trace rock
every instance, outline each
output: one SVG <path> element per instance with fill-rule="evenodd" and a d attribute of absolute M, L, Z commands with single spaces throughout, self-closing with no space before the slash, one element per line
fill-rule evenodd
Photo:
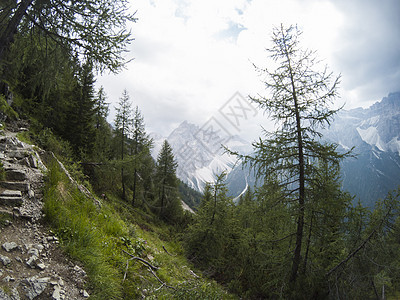
<path fill-rule="evenodd" d="M 43 271 L 44 269 L 45 271 L 46 265 L 42 262 L 38 262 L 40 263 L 36 263 L 36 267 L 39 269 Z"/>
<path fill-rule="evenodd" d="M 38 161 L 36 156 L 32 155 L 30 155 L 28 159 L 29 166 L 36 169 L 38 168 Z"/>
<path fill-rule="evenodd" d="M 12 276 L 7 275 L 2 281 L 6 283 L 11 281 L 15 281 L 15 278 L 11 277 Z"/>
<path fill-rule="evenodd" d="M 11 169 L 6 171 L 6 179 L 9 181 L 23 181 L 27 179 L 26 173 L 22 170 L 15 169 Z"/>
<path fill-rule="evenodd" d="M 8 181 L 4 181 L 0 183 L 3 188 L 11 190 L 25 192 L 29 190 L 30 188 L 30 186 L 28 182 L 24 182 Z"/>
<path fill-rule="evenodd" d="M 60 300 L 64 299 L 64 292 L 59 285 L 55 285 L 54 288 L 52 295 L 52 299 L 55 300 Z"/>
<path fill-rule="evenodd" d="M 39 259 L 35 256 L 31 256 L 31 257 L 27 259 L 26 263 L 29 267 L 33 269 L 34 268 L 36 267 L 36 260 Z"/>
<path fill-rule="evenodd" d="M 58 281 L 58 286 L 59 284 L 62 288 L 64 286 L 64 282 L 62 278 L 61 277 Z"/>
<path fill-rule="evenodd" d="M 22 197 L 4 196 L 5 195 L 1 196 L 0 194 L 0 205 L 9 206 L 20 206 L 23 204 L 23 200 Z"/>
<path fill-rule="evenodd" d="M 0 196 L 9 197 L 22 197 L 22 195 L 21 191 L 17 190 L 5 190 L 1 192 Z"/>
<path fill-rule="evenodd" d="M 89 294 L 86 290 L 81 290 L 80 292 L 83 297 L 85 298 L 89 298 L 90 295 Z"/>
<path fill-rule="evenodd" d="M 34 256 L 38 258 L 39 256 L 39 250 L 36 248 L 31 248 L 28 250 L 28 254 L 32 256 Z"/>
<path fill-rule="evenodd" d="M 7 293 L 0 287 L 0 299 L 5 300 L 20 300 L 20 297 L 16 288 L 15 286 L 11 291 L 11 294 Z"/>
<path fill-rule="evenodd" d="M 38 278 L 36 276 L 32 276 L 34 277 L 27 278 L 22 281 L 21 284 L 26 297 L 31 300 L 37 297 L 43 293 L 43 292 L 47 287 L 50 280 L 50 277 Z"/>
<path fill-rule="evenodd" d="M 9 157 L 12 158 L 18 159 L 22 159 L 28 156 L 30 154 L 26 151 L 24 150 L 20 151 L 22 150 L 13 150 L 15 151 L 10 151 L 8 154 Z"/>
<path fill-rule="evenodd" d="M 2 247 L 5 251 L 9 252 L 17 248 L 19 246 L 14 242 L 5 242 L 2 246 Z"/>
<path fill-rule="evenodd" d="M 74 271 L 78 273 L 80 276 L 84 277 L 86 276 L 86 272 L 80 267 L 77 265 L 75 265 L 73 269 L 74 269 Z"/>
<path fill-rule="evenodd" d="M 10 264 L 11 264 L 11 259 L 9 257 L 5 256 L 4 256 L 0 254 L 0 262 L 2 262 L 4 266 L 6 266 Z"/>

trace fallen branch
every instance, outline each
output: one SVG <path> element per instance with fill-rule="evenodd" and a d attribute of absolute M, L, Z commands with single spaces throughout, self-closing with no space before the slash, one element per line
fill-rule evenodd
<path fill-rule="evenodd" d="M 196 274 L 191 270 L 189 270 L 189 273 L 193 276 L 198 279 L 199 278 L 201 277 Z"/>
<path fill-rule="evenodd" d="M 121 250 L 125 253 L 132 257 L 132 259 L 137 260 L 138 260 L 152 269 L 156 270 L 160 269 L 159 268 L 155 266 L 143 259 L 139 257 L 137 257 L 129 253 L 124 250 Z"/>
<path fill-rule="evenodd" d="M 173 287 L 168 285 L 159 278 L 151 268 L 148 268 L 148 269 L 153 275 L 162 285 L 161 287 L 157 289 L 157 290 L 163 287 L 164 286 L 168 288 L 172 289 L 176 291 L 176 288 Z"/>
<path fill-rule="evenodd" d="M 126 263 L 126 267 L 123 279 L 123 283 L 126 279 L 126 276 L 128 271 L 129 263 L 129 261 L 133 259 L 133 258 L 129 259 L 128 259 Z"/>
<path fill-rule="evenodd" d="M 164 244 L 162 247 L 165 252 L 169 255 L 175 257 L 178 255 L 173 255 L 168 252 L 164 246 Z"/>

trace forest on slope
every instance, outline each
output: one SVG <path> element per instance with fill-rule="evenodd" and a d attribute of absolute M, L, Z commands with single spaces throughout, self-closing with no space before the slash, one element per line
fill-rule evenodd
<path fill-rule="evenodd" d="M 266 132 L 254 146 L 255 156 L 247 156 L 231 152 L 253 168 L 263 178 L 263 185 L 254 191 L 248 191 L 235 206 L 226 191 L 224 174 L 219 175 L 217 181 L 207 185 L 196 215 L 183 211 L 176 172 L 176 163 L 169 144 L 165 141 L 156 161 L 149 155 L 153 143 L 146 132 L 144 118 L 138 106 L 134 107 L 127 91 L 122 91 L 113 127 L 107 123 L 108 109 L 106 92 L 101 88 L 96 92 L 94 85 L 96 72 L 106 70 L 117 72 L 124 64 L 123 53 L 132 36 L 125 29 L 126 22 L 135 20 L 134 16 L 125 14 L 127 1 L 74 1 L 69 6 L 58 0 L 42 1 L 2 1 L 0 8 L 0 74 L 2 115 L 8 122 L 18 118 L 29 120 L 29 132 L 24 136 L 39 146 L 56 154 L 77 180 L 83 183 L 107 203 L 116 207 L 125 220 L 142 219 L 143 230 L 159 226 L 163 239 L 175 239 L 184 246 L 186 255 L 207 275 L 221 282 L 231 291 L 243 298 L 291 298 L 295 299 L 348 298 L 398 298 L 400 290 L 400 246 L 399 192 L 395 191 L 376 203 L 374 210 L 351 204 L 351 197 L 340 189 L 340 161 L 352 153 L 339 153 L 335 144 L 319 143 L 320 129 L 327 125 L 336 112 L 328 106 L 335 99 L 340 78 L 326 71 L 319 72 L 314 70 L 316 60 L 312 51 L 302 50 L 300 46 L 301 33 L 293 26 L 275 28 L 272 35 L 275 45 L 268 54 L 278 65 L 276 70 L 259 69 L 267 79 L 265 85 L 273 97 L 250 97 L 253 101 L 281 126 L 276 132 Z M 60 179 L 55 169 L 50 177 L 48 222 L 54 226 L 69 249 L 73 249 L 73 243 L 92 242 L 74 239 L 73 224 L 60 222 L 56 200 L 61 190 L 54 190 Z M 110 299 L 138 297 L 144 294 L 134 290 L 141 285 L 139 276 L 126 283 L 121 279 L 128 273 L 121 267 L 114 275 L 124 283 L 116 288 L 118 292 L 110 292 Z M 115 224 L 123 239 L 111 252 L 124 246 L 141 256 L 146 248 L 138 238 L 128 237 L 129 228 Z M 99 227 L 107 223 L 106 211 L 96 219 L 92 206 L 81 207 Z M 72 215 L 86 202 L 75 196 L 68 213 Z M 189 286 L 179 294 L 172 288 L 168 295 L 178 297 L 196 297 L 185 293 L 195 288 Z M 168 290 L 168 284 L 161 280 L 159 289 L 152 285 L 152 292 Z M 103 229 L 114 240 L 112 227 Z M 117 254 L 111 264 L 122 261 Z M 96 262 L 88 258 L 94 269 Z M 98 282 L 92 288 L 102 287 Z"/>

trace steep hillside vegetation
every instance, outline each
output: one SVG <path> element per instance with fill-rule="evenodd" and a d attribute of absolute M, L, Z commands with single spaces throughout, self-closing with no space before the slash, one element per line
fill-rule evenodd
<path fill-rule="evenodd" d="M 5 213 L 2 219 L 1 239 L 5 254 L 13 260 L 18 251 L 8 250 L 6 241 L 16 241 L 17 248 L 22 250 L 25 246 L 33 244 L 33 240 L 43 239 L 49 241 L 38 249 L 45 262 L 32 260 L 30 268 L 28 257 L 25 264 L 25 256 L 20 254 L 22 262 L 8 262 L 5 255 L 1 256 L 6 269 L 0 273 L 3 282 L 0 286 L 1 299 L 14 299 L 12 295 L 29 295 L 28 285 L 44 287 L 29 294 L 30 300 L 45 296 L 51 299 L 83 299 L 90 295 L 90 299 L 135 299 L 145 297 L 151 299 L 169 298 L 186 299 L 193 298 L 198 299 L 213 298 L 217 299 L 232 298 L 217 284 L 204 278 L 185 257 L 183 249 L 179 241 L 179 229 L 160 221 L 156 215 L 133 207 L 115 195 L 108 193 L 101 197 L 97 196 L 75 180 L 53 153 L 42 151 L 40 155 L 46 166 L 44 187 L 35 190 L 36 212 L 28 209 L 30 197 L 23 196 L 18 215 L 11 213 L 9 218 Z M 20 224 L 24 226 L 28 219 L 34 224 L 29 226 L 35 235 L 30 243 L 26 240 L 22 243 L 21 236 L 16 239 L 11 229 Z M 24 145 L 15 136 L 12 143 Z M 27 272 L 18 271 L 24 264 Z M 65 269 L 62 274 L 50 273 Z M 2 158 L 3 164 L 7 165 L 6 156 Z M 22 137 L 28 136 L 23 132 Z M 29 174 L 30 168 L 26 167 Z M 2 139 L 10 139 L 6 136 Z"/>

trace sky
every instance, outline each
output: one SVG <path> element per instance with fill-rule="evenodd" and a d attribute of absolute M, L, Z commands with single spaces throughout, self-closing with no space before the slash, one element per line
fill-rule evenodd
<path fill-rule="evenodd" d="M 317 55 L 335 75 L 341 74 L 340 97 L 334 105 L 345 105 L 345 109 L 367 107 L 386 96 L 389 92 L 400 91 L 400 0 L 394 0 L 187 0 L 136 0 L 131 3 L 131 10 L 136 12 L 137 22 L 130 25 L 134 39 L 129 48 L 128 58 L 134 58 L 119 75 L 105 74 L 97 78 L 97 87 L 103 86 L 110 102 L 109 122 L 114 120 L 116 106 L 125 88 L 134 106 L 138 106 L 144 116 L 147 132 L 157 132 L 165 137 L 184 120 L 202 126 L 214 121 L 230 135 L 238 134 L 250 141 L 260 136 L 261 126 L 268 127 L 270 123 L 263 111 L 255 110 L 247 101 L 247 95 L 266 94 L 261 79 L 254 67 L 267 67 L 269 63 L 268 54 L 265 49 L 271 47 L 271 34 L 274 26 L 295 24 L 302 30 L 301 47 L 317 51 Z"/>

